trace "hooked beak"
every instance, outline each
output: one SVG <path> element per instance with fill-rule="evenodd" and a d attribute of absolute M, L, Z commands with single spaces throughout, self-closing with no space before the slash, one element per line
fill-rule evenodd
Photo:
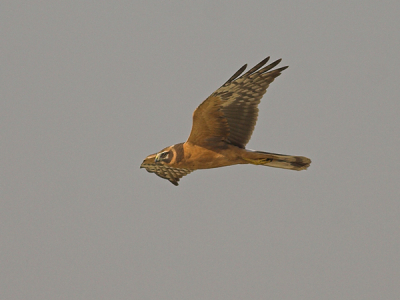
<path fill-rule="evenodd" d="M 147 156 L 142 163 L 140 167 L 141 168 L 145 168 L 146 165 L 153 165 L 155 161 L 156 155 L 157 154 L 153 154 L 148 156 Z"/>
<path fill-rule="evenodd" d="M 155 160 L 155 164 L 156 163 L 160 161 L 160 157 L 161 153 L 158 153 L 155 157 L 154 162 Z"/>

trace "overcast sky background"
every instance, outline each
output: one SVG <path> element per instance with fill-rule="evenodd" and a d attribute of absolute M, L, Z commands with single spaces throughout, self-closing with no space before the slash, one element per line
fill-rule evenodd
<path fill-rule="evenodd" d="M 400 68 L 400 1 L 96 1 L 14 1 L 2 1 L 0 13 L 1 90 L 0 117 L 1 134 L 0 283 L 0 299 L 280 299 L 382 299 L 395 300 L 400 296 L 400 96 L 399 88 Z M 253 66 L 270 54 L 272 60 L 283 58 L 281 66 L 290 66 L 269 88 L 260 105 L 259 121 L 248 147 L 252 149 L 311 157 L 310 170 L 298 172 L 258 166 L 237 166 L 195 172 L 181 179 L 179 187 L 138 168 L 145 157 L 169 145 L 185 141 L 190 133 L 193 110 L 245 63 Z"/>

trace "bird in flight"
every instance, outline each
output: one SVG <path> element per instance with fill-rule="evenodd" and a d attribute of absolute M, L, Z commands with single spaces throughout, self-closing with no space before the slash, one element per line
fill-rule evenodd
<path fill-rule="evenodd" d="M 293 170 L 306 170 L 312 161 L 304 156 L 294 156 L 250 150 L 245 148 L 251 137 L 258 117 L 258 106 L 270 83 L 288 67 L 274 68 L 280 63 L 281 59 L 263 67 L 268 61 L 269 56 L 254 67 L 242 75 L 247 65 L 242 67 L 223 85 L 197 107 L 193 114 L 193 122 L 191 132 L 186 142 L 177 144 L 167 147 L 156 153 L 146 157 L 140 167 L 165 179 L 177 186 L 179 179 L 197 169 L 208 169 L 240 164 L 247 164 L 260 165 Z"/>

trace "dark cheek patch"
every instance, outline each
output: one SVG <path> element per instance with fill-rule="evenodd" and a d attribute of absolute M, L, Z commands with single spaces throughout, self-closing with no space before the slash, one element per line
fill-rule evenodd
<path fill-rule="evenodd" d="M 176 161 L 174 162 L 179 163 L 184 157 L 184 150 L 183 143 L 179 143 L 181 144 L 176 144 L 174 147 L 174 148 L 176 152 Z M 172 154 L 172 151 L 171 152 Z"/>

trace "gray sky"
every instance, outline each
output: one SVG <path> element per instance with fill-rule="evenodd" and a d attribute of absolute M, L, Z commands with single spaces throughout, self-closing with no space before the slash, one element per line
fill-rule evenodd
<path fill-rule="evenodd" d="M 400 73 L 400 1 L 97 1 L 14 1 L 1 4 L 1 104 L 0 299 L 280 299 L 396 299 L 400 293 L 400 117 L 399 83 Z M 290 66 L 270 87 L 260 105 L 259 121 L 248 147 L 252 149 L 310 157 L 313 161 L 309 170 L 300 172 L 247 165 L 195 172 L 183 178 L 179 187 L 138 168 L 145 157 L 169 145 L 185 141 L 190 133 L 192 111 L 246 62 L 251 67 L 270 54 L 272 59 L 283 58 L 282 66 Z"/>

